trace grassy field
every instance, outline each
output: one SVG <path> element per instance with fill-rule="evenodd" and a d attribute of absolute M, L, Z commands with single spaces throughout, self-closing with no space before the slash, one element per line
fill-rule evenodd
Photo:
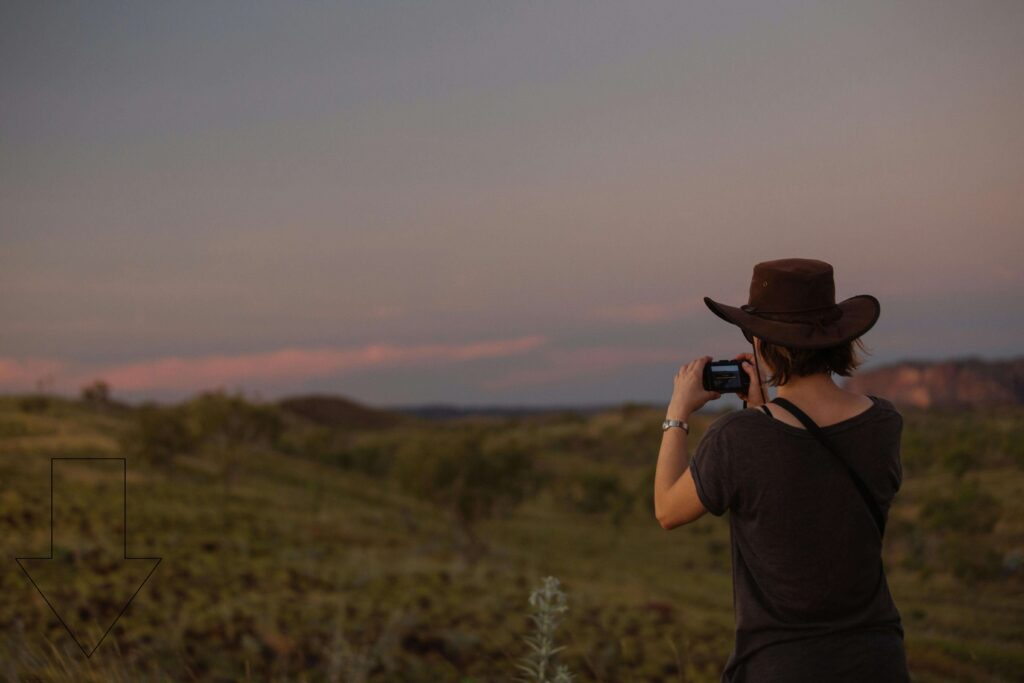
<path fill-rule="evenodd" d="M 50 398 L 0 398 L 0 541 L 5 559 L 0 565 L 0 679 L 14 681 L 375 681 L 428 682 L 513 681 L 529 627 L 527 598 L 544 576 L 557 576 L 568 595 L 569 611 L 557 638 L 567 648 L 558 656 L 583 682 L 717 681 L 732 644 L 734 623 L 727 519 L 709 517 L 668 533 L 653 520 L 648 496 L 660 435 L 661 411 L 629 406 L 585 418 L 569 415 L 430 423 L 414 420 L 364 430 L 324 426 L 268 406 L 262 415 L 273 429 L 232 417 L 239 404 L 193 402 L 174 415 Z M 890 518 L 884 554 L 890 585 L 903 618 L 914 681 L 1024 681 L 1024 412 L 1009 410 L 992 415 L 907 413 L 904 441 L 905 482 Z M 127 544 L 130 555 L 163 557 L 154 574 L 93 656 L 86 659 L 13 558 L 48 554 L 50 538 L 50 469 L 52 457 L 125 457 L 127 461 Z M 109 509 L 95 503 L 118 493 L 84 467 L 58 474 L 62 527 L 53 551 L 66 565 L 93 569 L 64 584 L 61 597 L 83 624 L 116 610 L 116 597 L 130 580 L 100 562 L 109 545 Z M 478 459 L 457 440 L 462 433 L 485 434 L 471 446 L 488 454 Z M 690 452 L 713 416 L 698 416 Z"/>

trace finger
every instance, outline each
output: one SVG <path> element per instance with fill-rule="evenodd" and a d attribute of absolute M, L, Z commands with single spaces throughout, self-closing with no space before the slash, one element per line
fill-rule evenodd
<path fill-rule="evenodd" d="M 741 366 L 744 370 L 751 378 L 752 381 L 756 381 L 758 379 L 756 370 L 754 366 L 748 363 L 741 364 Z"/>

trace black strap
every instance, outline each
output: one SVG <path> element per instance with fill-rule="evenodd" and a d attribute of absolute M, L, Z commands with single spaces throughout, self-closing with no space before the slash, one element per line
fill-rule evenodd
<path fill-rule="evenodd" d="M 779 405 L 787 410 L 800 420 L 808 431 L 820 441 L 826 448 L 844 467 L 867 505 L 870 512 L 880 533 L 880 537 L 884 537 L 885 525 L 885 517 L 870 490 L 859 475 L 835 449 L 821 429 L 810 417 L 791 402 L 781 397 L 776 397 L 771 402 Z"/>

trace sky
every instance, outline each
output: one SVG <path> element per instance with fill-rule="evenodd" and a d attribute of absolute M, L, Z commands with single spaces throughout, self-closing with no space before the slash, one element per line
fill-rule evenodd
<path fill-rule="evenodd" d="M 178 400 L 203 389 L 222 388 L 268 399 L 303 393 L 335 393 L 370 404 L 547 405 L 668 401 L 678 366 L 702 355 L 728 359 L 750 348 L 737 329 L 711 315 L 701 299 L 745 304 L 754 263 L 788 257 L 824 259 L 835 268 L 837 299 L 873 293 L 882 305 L 863 370 L 902 360 L 1017 357 L 1024 330 L 1024 2 L 812 2 L 388 1 L 368 2 L 0 3 L 0 393 L 46 390 L 69 394 L 100 377 L 124 400 Z"/>

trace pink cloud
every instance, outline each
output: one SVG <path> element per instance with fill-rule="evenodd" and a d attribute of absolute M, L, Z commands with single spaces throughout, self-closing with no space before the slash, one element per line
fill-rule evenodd
<path fill-rule="evenodd" d="M 17 360 L 0 358 L 0 388 L 19 391 L 28 389 L 45 370 L 55 375 L 61 388 L 74 390 L 96 378 L 104 378 L 116 391 L 193 390 L 222 386 L 244 384 L 251 381 L 291 381 L 379 367 L 409 366 L 430 363 L 456 363 L 478 359 L 522 354 L 540 347 L 545 343 L 545 337 L 534 335 L 516 338 L 467 343 L 411 345 L 375 344 L 350 348 L 292 348 L 258 353 L 181 358 L 171 357 L 131 363 L 69 369 L 62 361 L 46 359 Z"/>
<path fill-rule="evenodd" d="M 486 389 L 501 389 L 520 386 L 553 384 L 568 379 L 582 376 L 603 374 L 622 367 L 657 363 L 682 364 L 700 354 L 691 354 L 678 348 L 635 348 L 611 346 L 576 349 L 550 349 L 545 354 L 546 363 L 543 367 L 512 371 L 482 383 Z"/>
<path fill-rule="evenodd" d="M 60 360 L 49 358 L 28 358 L 20 359 L 0 357 L 0 389 L 11 391 L 28 391 L 36 389 L 40 383 L 47 384 L 53 381 L 65 368 L 65 364 Z"/>

